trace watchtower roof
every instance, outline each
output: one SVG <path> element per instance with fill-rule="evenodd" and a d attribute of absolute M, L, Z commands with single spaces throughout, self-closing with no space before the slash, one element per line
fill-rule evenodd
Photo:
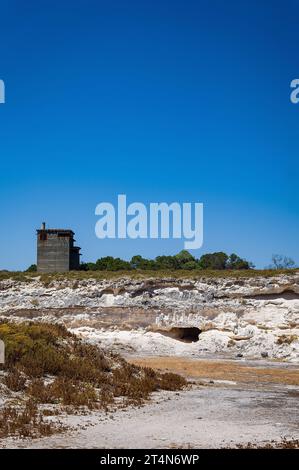
<path fill-rule="evenodd" d="M 37 233 L 44 233 L 53 234 L 62 233 L 66 235 L 73 236 L 74 234 L 73 230 L 67 229 L 51 228 L 53 229 L 37 229 Z"/>

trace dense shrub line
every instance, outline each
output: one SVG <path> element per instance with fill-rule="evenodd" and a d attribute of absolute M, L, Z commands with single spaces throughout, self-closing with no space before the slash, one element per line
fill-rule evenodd
<path fill-rule="evenodd" d="M 223 252 L 219 252 L 202 255 L 198 260 L 187 251 L 185 250 L 173 256 L 158 256 L 154 259 L 146 259 L 139 255 L 133 256 L 131 261 L 125 261 L 119 258 L 114 258 L 109 256 L 98 259 L 95 263 L 82 263 L 81 270 L 102 271 L 137 270 L 149 270 L 153 271 L 168 270 L 224 270 L 228 269 L 233 270 L 238 270 L 249 269 L 253 267 L 251 263 L 241 258 L 235 254 L 228 255 Z"/>

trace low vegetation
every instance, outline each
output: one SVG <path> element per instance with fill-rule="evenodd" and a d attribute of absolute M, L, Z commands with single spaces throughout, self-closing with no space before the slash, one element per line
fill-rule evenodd
<path fill-rule="evenodd" d="M 276 343 L 280 345 L 288 344 L 292 344 L 294 342 L 298 340 L 298 336 L 296 335 L 282 335 L 277 339 Z"/>
<path fill-rule="evenodd" d="M 273 264 L 263 270 L 254 269 L 253 264 L 235 254 L 228 255 L 223 252 L 219 252 L 204 254 L 198 259 L 185 250 L 173 256 L 159 256 L 154 259 L 146 259 L 139 255 L 133 256 L 131 260 L 127 261 L 109 256 L 98 259 L 95 263 L 82 263 L 79 271 L 73 271 L 61 274 L 55 273 L 50 275 L 46 274 L 41 275 L 37 272 L 37 268 L 36 264 L 32 264 L 26 271 L 20 272 L 0 271 L 0 280 L 13 279 L 18 281 L 30 283 L 36 276 L 40 276 L 45 285 L 55 279 L 86 279 L 90 278 L 97 279 L 113 279 L 126 276 L 135 279 L 154 277 L 156 278 L 169 277 L 180 279 L 181 278 L 192 278 L 194 279 L 216 277 L 230 277 L 234 278 L 259 276 L 268 277 L 275 276 L 279 274 L 283 274 L 287 275 L 292 274 L 296 271 L 295 262 L 289 258 L 278 255 L 273 255 Z"/>
<path fill-rule="evenodd" d="M 38 277 L 45 286 L 49 285 L 52 281 L 67 280 L 85 280 L 89 279 L 102 280 L 110 280 L 123 278 L 138 279 L 147 279 L 151 278 L 160 279 L 166 278 L 177 279 L 191 279 L 222 278 L 228 278 L 237 279 L 259 277 L 269 278 L 279 275 L 291 276 L 298 272 L 298 269 L 289 269 L 275 270 L 271 269 L 265 270 L 259 270 L 251 269 L 249 270 L 162 270 L 157 270 L 153 271 L 149 270 L 145 270 L 97 271 L 71 271 L 63 273 L 56 273 L 48 274 L 0 271 L 0 281 L 12 279 L 20 282 L 29 283 L 33 281 Z"/>
<path fill-rule="evenodd" d="M 42 413 L 39 411 L 37 406 L 33 400 L 29 400 L 22 406 L 17 406 L 19 407 L 9 405 L 2 408 L 0 412 L 0 438 L 4 438 L 10 436 L 19 436 L 24 438 L 33 437 L 49 436 L 56 432 L 60 432 L 66 428 L 59 422 L 58 423 L 50 422 L 46 422 Z"/>
<path fill-rule="evenodd" d="M 6 361 L 3 367 L 1 388 L 5 387 L 13 399 L 14 405 L 8 404 L 0 409 L 0 437 L 15 435 L 29 437 L 48 435 L 61 429 L 55 421 L 45 421 L 42 406 L 47 405 L 52 407 L 52 414 L 56 414 L 62 410 L 71 413 L 79 409 L 83 412 L 95 409 L 109 410 L 115 406 L 140 405 L 149 398 L 152 392 L 160 390 L 179 390 L 187 384 L 184 378 L 172 373 L 162 374 L 146 367 L 140 367 L 128 363 L 120 356 L 110 353 L 105 353 L 96 346 L 84 343 L 62 326 L 56 324 L 36 323 L 0 323 L 0 339 L 4 341 L 6 348 Z M 46 415 L 50 414 L 48 408 Z"/>
<path fill-rule="evenodd" d="M 292 439 L 284 437 L 280 441 L 276 441 L 274 440 L 260 444 L 256 443 L 253 443 L 249 442 L 245 444 L 240 444 L 236 446 L 239 449 L 299 449 L 299 439 L 295 439 L 295 438 Z"/>

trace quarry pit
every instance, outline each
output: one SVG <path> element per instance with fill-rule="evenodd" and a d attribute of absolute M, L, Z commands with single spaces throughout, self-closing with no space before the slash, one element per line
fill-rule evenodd
<path fill-rule="evenodd" d="M 88 417 L 93 426 L 84 428 L 85 417 L 80 420 L 82 427 L 75 435 L 59 436 L 32 442 L 2 442 L 2 446 L 51 447 L 121 446 L 154 447 L 230 447 L 252 443 L 258 446 L 272 440 L 278 444 L 283 439 L 299 439 L 299 419 L 297 405 L 299 393 L 299 272 L 288 275 L 266 277 L 178 279 L 131 279 L 127 277 L 110 280 L 84 279 L 54 279 L 45 285 L 39 277 L 33 277 L 28 283 L 11 279 L 0 281 L 0 319 L 19 322 L 32 321 L 61 323 L 83 340 L 120 354 L 132 363 L 161 370 L 179 373 L 191 381 L 190 388 L 178 394 L 163 392 L 154 397 L 149 404 L 139 410 L 117 411 L 111 419 L 95 413 Z M 119 428 L 131 429 L 132 440 L 125 444 L 119 437 Z M 185 422 L 183 427 L 176 426 L 178 410 L 184 410 Z M 65 417 L 66 421 L 75 426 L 79 418 Z"/>

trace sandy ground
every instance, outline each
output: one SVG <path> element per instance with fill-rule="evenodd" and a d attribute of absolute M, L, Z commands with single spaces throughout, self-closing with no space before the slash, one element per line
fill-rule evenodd
<path fill-rule="evenodd" d="M 141 366 L 146 366 L 164 371 L 174 372 L 189 378 L 213 380 L 226 380 L 241 383 L 243 387 L 247 384 L 257 387 L 264 385 L 279 384 L 299 386 L 299 370 L 296 366 L 286 363 L 267 361 L 248 361 L 208 360 L 200 360 L 188 358 L 174 357 L 152 356 L 154 357 L 127 357 L 128 361 Z"/>
<path fill-rule="evenodd" d="M 67 435 L 58 435 L 36 441 L 13 441 L 5 443 L 9 447 L 46 448 L 198 448 L 206 448 L 233 447 L 239 443 L 257 442 L 259 444 L 273 440 L 280 441 L 283 437 L 299 439 L 297 404 L 299 396 L 294 396 L 283 390 L 268 391 L 258 390 L 241 390 L 224 387 L 214 387 L 196 388 L 178 394 L 171 392 L 156 395 L 151 403 L 142 408 L 119 411 L 112 416 L 105 416 L 98 414 L 94 414 L 90 417 L 69 418 L 70 423 L 88 427 Z"/>
<path fill-rule="evenodd" d="M 184 370 L 186 377 L 192 375 L 194 384 L 183 392 L 165 392 L 153 394 L 152 401 L 140 408 L 131 408 L 106 415 L 98 412 L 87 416 L 68 416 L 63 420 L 75 429 L 67 433 L 33 441 L 10 440 L 2 441 L 1 447 L 52 448 L 209 448 L 234 447 L 239 444 L 253 443 L 260 445 L 272 441 L 280 442 L 283 438 L 292 439 L 299 439 L 299 424 L 298 401 L 299 396 L 298 371 L 293 367 L 286 364 L 256 364 L 244 365 L 231 361 L 214 361 L 178 360 L 174 358 L 147 358 L 152 366 L 170 370 Z M 141 358 L 130 358 L 134 362 L 141 362 Z"/>

